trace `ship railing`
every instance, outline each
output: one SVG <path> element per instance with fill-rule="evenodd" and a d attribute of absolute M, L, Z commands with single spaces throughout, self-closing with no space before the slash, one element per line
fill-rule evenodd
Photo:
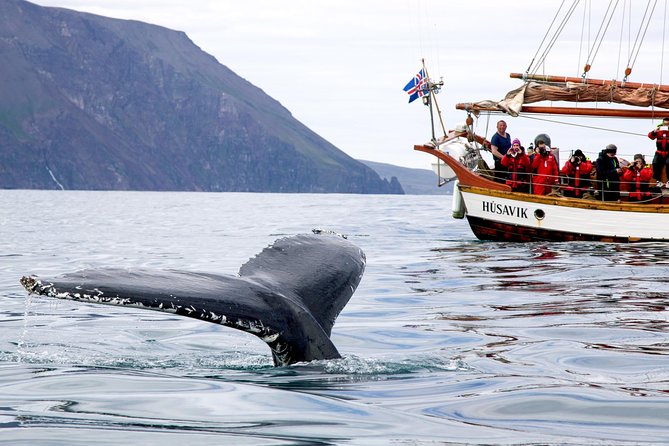
<path fill-rule="evenodd" d="M 577 188 L 581 193 L 581 197 L 570 197 L 575 198 L 597 199 L 605 202 L 608 195 L 618 193 L 621 198 L 628 198 L 636 193 L 630 190 L 630 186 L 635 182 L 625 181 L 608 181 L 608 188 L 606 188 L 606 181 L 588 177 L 581 177 L 579 186 L 573 186 L 569 184 L 570 177 L 561 174 L 557 176 L 533 173 L 519 172 L 515 181 L 508 179 L 508 172 L 502 172 L 492 170 L 480 174 L 491 180 L 508 184 L 513 181 L 518 192 L 534 193 L 535 187 L 539 184 L 552 189 L 547 195 L 562 196 Z M 643 184 L 648 187 L 641 191 L 642 200 L 633 200 L 634 203 L 650 203 L 664 196 L 663 189 L 655 185 L 655 180 Z M 539 180 L 540 177 L 546 178 L 547 181 Z"/>

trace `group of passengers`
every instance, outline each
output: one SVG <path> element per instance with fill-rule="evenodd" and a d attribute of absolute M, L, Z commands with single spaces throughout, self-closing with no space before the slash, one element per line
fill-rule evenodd
<path fill-rule="evenodd" d="M 662 179 L 663 172 L 669 177 L 669 118 L 665 118 L 662 124 L 648 134 L 649 138 L 656 140 L 657 149 L 651 167 L 646 165 L 644 154 L 635 154 L 633 162 L 623 167 L 616 156 L 617 148 L 613 143 L 600 152 L 595 164 L 591 162 L 580 149 L 575 151 L 560 170 L 554 153 L 555 149 L 550 149 L 550 138 L 544 134 L 538 135 L 526 152 L 519 139 L 511 139 L 510 134 L 506 132 L 506 122 L 502 120 L 497 123 L 497 131 L 491 139 L 491 149 L 495 163 L 495 180 L 509 185 L 513 191 L 545 195 L 551 193 L 557 185 L 561 194 L 568 197 L 579 198 L 590 192 L 592 186 L 596 186 L 603 201 L 616 201 L 620 199 L 620 186 L 622 182 L 629 192 L 629 201 L 641 202 L 652 198 L 652 192 L 663 186 Z M 560 185 L 561 176 L 566 181 Z M 650 182 L 656 180 L 655 186 Z M 669 188 L 669 180 L 665 186 Z"/>

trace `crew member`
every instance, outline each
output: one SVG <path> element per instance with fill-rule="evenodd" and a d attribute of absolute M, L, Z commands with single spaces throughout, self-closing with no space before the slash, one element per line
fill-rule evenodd
<path fill-rule="evenodd" d="M 504 157 L 511 146 L 511 138 L 510 134 L 506 132 L 507 126 L 506 122 L 503 119 L 497 122 L 497 131 L 492 137 L 490 142 L 491 146 L 491 151 L 494 157 L 495 181 L 504 183 L 506 179 L 506 168 L 501 163 L 502 158 Z"/>
<path fill-rule="evenodd" d="M 662 181 L 662 173 L 665 172 L 667 181 L 666 185 L 669 189 L 669 117 L 665 117 L 660 125 L 659 123 L 656 128 L 647 134 L 650 139 L 656 140 L 656 151 L 652 163 L 653 176 L 656 181 L 656 187 L 664 187 L 664 183 Z"/>

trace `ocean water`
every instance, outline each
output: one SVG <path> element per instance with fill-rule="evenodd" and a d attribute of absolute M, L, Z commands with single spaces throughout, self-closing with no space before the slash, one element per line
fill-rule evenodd
<path fill-rule="evenodd" d="M 601 445 L 669 444 L 669 244 L 537 243 L 519 244 L 480 242 L 474 238 L 465 221 L 450 219 L 450 196 L 278 195 L 274 194 L 19 191 L 0 190 L 0 442 L 4 444 L 48 445 L 131 444 L 156 445 L 381 445 L 510 444 Z M 31 274 L 46 278 L 84 268 L 112 266 L 179 269 L 234 274 L 241 264 L 280 237 L 309 232 L 315 227 L 343 233 L 367 253 L 367 268 L 360 286 L 335 323 L 332 338 L 344 358 L 275 368 L 266 345 L 254 336 L 212 324 L 152 311 L 89 305 L 26 295 L 19 283 L 20 276 Z"/>

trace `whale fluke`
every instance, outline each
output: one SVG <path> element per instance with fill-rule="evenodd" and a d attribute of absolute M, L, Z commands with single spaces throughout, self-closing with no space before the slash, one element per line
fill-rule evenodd
<path fill-rule="evenodd" d="M 51 280 L 30 276 L 21 277 L 21 283 L 29 293 L 81 302 L 135 307 L 172 313 L 223 325 L 250 333 L 260 338 L 270 346 L 275 366 L 315 360 L 340 358 L 340 354 L 329 338 L 336 318 L 352 296 L 362 277 L 365 265 L 365 256 L 361 249 L 339 236 L 321 233 L 299 235 L 280 239 L 241 266 L 238 276 L 173 270 L 124 269 L 118 268 L 89 269 L 65 274 Z"/>

